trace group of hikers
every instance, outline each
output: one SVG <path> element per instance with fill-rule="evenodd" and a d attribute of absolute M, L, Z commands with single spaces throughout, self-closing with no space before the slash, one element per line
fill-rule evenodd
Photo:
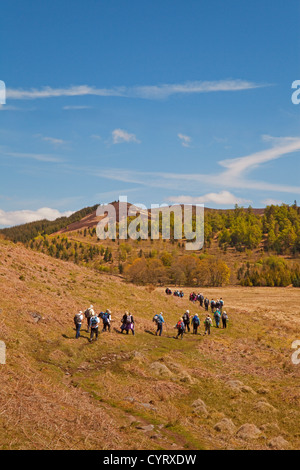
<path fill-rule="evenodd" d="M 224 302 L 222 298 L 216 300 L 212 299 L 211 301 L 206 297 L 203 296 L 203 294 L 197 294 L 193 292 L 193 293 L 190 294 L 189 300 L 194 303 L 198 301 L 200 303 L 200 307 L 205 308 L 206 311 L 208 311 L 210 306 L 213 313 L 216 311 L 214 310 L 220 310 L 222 313 L 222 310 L 224 306 Z"/>
<path fill-rule="evenodd" d="M 192 325 L 194 335 L 198 335 L 198 328 L 200 327 L 201 323 L 198 313 L 191 317 L 189 309 L 187 310 L 182 317 L 179 318 L 179 320 L 175 326 L 175 329 L 177 329 L 177 334 L 176 338 L 177 340 L 180 336 L 182 340 L 185 333 L 190 333 Z M 214 317 L 216 328 L 220 328 L 220 324 L 222 320 L 222 328 L 226 330 L 229 319 L 226 311 L 221 313 L 217 308 L 214 312 Z M 156 335 L 161 336 L 165 322 L 162 311 L 159 315 L 155 315 L 153 319 L 157 326 Z M 213 320 L 208 313 L 204 321 L 205 331 L 204 335 L 211 335 L 211 328 L 213 325 Z"/>
<path fill-rule="evenodd" d="M 175 296 L 182 298 L 184 297 L 184 293 L 183 291 L 175 290 L 173 294 Z M 166 291 L 165 291 L 167 295 L 172 295 L 172 293 L 171 289 L 167 288 L 166 287 Z"/>
<path fill-rule="evenodd" d="M 90 333 L 90 337 L 89 341 L 92 342 L 95 337 L 95 341 L 99 340 L 98 339 L 100 322 L 102 321 L 103 325 L 102 332 L 111 331 L 111 312 L 108 308 L 105 312 L 100 312 L 99 316 L 95 312 L 92 304 L 84 313 L 81 311 L 75 315 L 74 320 L 76 331 L 76 340 L 80 337 L 81 326 L 85 316 L 87 323 L 87 332 Z M 131 331 L 134 336 L 135 334 L 135 324 L 133 316 L 128 312 L 126 311 L 121 320 L 120 334 L 123 334 L 125 330 L 127 335 Z"/>
<path fill-rule="evenodd" d="M 85 318 L 87 322 L 87 333 L 90 333 L 89 341 L 98 340 L 100 323 L 102 322 L 102 332 L 111 331 L 111 312 L 108 308 L 105 312 L 101 312 L 97 315 L 92 304 L 90 306 L 84 313 L 81 311 L 75 315 L 74 320 L 76 332 L 76 339 L 80 338 L 80 335 L 82 324 Z M 174 328 L 177 329 L 177 334 L 176 339 L 181 338 L 182 340 L 185 333 L 190 333 L 191 329 L 193 334 L 196 336 L 201 325 L 200 317 L 197 313 L 192 316 L 189 310 L 186 310 L 182 317 L 180 317 Z M 212 304 L 212 300 L 211 305 L 213 316 L 213 320 L 208 313 L 204 321 L 205 330 L 204 335 L 210 335 L 214 319 L 216 328 L 220 328 L 221 321 L 223 330 L 227 328 L 228 318 L 226 311 L 222 311 L 224 303 L 219 301 Z M 122 335 L 125 331 L 127 335 L 131 332 L 135 336 L 135 322 L 132 314 L 126 311 L 121 320 L 120 332 Z M 156 335 L 162 336 L 165 320 L 162 312 L 152 318 L 156 325 Z"/>
<path fill-rule="evenodd" d="M 193 292 L 189 294 L 189 300 L 194 303 L 199 302 L 201 308 L 205 308 L 206 311 L 208 311 L 210 306 L 211 308 L 212 313 L 215 313 L 215 310 L 219 310 L 222 314 L 222 311 L 224 306 L 224 302 L 222 298 L 215 300 L 214 299 L 210 300 L 201 293 L 197 293 Z M 183 291 L 175 290 L 173 294 L 175 296 L 182 298 L 184 297 L 184 293 Z M 172 295 L 172 292 L 170 288 L 166 288 L 165 293 L 168 295 Z"/>

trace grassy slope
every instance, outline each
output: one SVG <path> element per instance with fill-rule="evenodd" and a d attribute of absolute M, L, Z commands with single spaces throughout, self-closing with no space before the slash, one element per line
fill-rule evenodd
<path fill-rule="evenodd" d="M 199 313 L 200 309 L 184 299 L 166 298 L 163 289 L 127 285 L 120 279 L 97 274 L 91 270 L 59 261 L 0 240 L 0 339 L 7 343 L 7 364 L 0 367 L 1 388 L 0 403 L 0 448 L 27 449 L 176 449 L 267 448 L 269 439 L 282 435 L 295 449 L 300 447 L 299 423 L 300 367 L 291 365 L 291 343 L 299 337 L 299 289 L 254 289 L 240 288 L 208 289 L 204 292 L 210 297 L 223 296 L 230 315 L 229 331 L 217 331 L 214 327 L 211 338 L 186 336 L 183 341 L 174 341 L 174 324 L 186 308 Z M 74 341 L 73 316 L 78 309 L 84 309 L 92 302 L 97 310 L 111 308 L 114 321 L 113 328 L 119 328 L 119 320 L 125 309 L 130 309 L 136 318 L 137 337 L 119 335 L 115 332 L 101 335 L 99 342 L 91 345 L 85 332 L 79 341 Z M 215 432 L 214 425 L 224 417 L 230 418 L 238 428 L 245 423 L 252 423 L 260 427 L 268 424 L 260 438 L 254 441 L 240 439 L 235 435 Z M 164 312 L 168 327 L 161 339 L 146 331 L 153 331 L 152 316 L 159 311 Z M 193 413 L 192 403 L 201 397 L 208 409 L 208 416 L 202 413 Z M 159 377 L 151 367 L 156 361 L 167 367 L 165 376 Z M 268 401 L 276 410 L 262 411 L 256 407 L 260 401 Z M 238 380 L 248 387 L 243 392 L 232 388 L 231 380 Z M 136 428 L 153 424 L 154 429 L 147 431 Z M 33 313 L 39 314 L 44 318 L 36 324 Z"/>

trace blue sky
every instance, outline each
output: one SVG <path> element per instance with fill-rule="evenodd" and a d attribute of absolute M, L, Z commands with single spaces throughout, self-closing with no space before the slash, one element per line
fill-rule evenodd
<path fill-rule="evenodd" d="M 231 208 L 236 203 L 246 206 L 261 207 L 272 202 L 293 203 L 295 199 L 300 200 L 299 169 L 300 143 L 300 106 L 292 103 L 292 81 L 299 80 L 300 39 L 299 30 L 300 4 L 298 0 L 282 1 L 257 0 L 239 2 L 235 0 L 157 0 L 73 1 L 1 0 L 0 59 L 0 79 L 6 83 L 7 100 L 0 110 L 0 226 L 12 225 L 44 217 L 52 218 L 91 205 L 110 202 L 125 194 L 132 203 L 203 203 L 208 207 Z"/>

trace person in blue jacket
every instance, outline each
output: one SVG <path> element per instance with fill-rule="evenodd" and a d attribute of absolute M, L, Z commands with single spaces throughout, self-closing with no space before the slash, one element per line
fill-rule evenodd
<path fill-rule="evenodd" d="M 155 315 L 155 317 L 153 319 L 157 326 L 156 337 L 157 335 L 161 336 L 162 334 L 163 329 L 163 325 L 165 322 L 164 317 L 163 319 L 163 315 L 162 311 L 159 315 Z"/>

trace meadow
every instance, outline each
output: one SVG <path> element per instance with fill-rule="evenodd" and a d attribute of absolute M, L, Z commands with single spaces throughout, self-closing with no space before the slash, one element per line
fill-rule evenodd
<path fill-rule="evenodd" d="M 205 288 L 202 292 L 210 298 L 223 297 L 229 317 L 229 330 L 212 329 L 211 337 L 203 336 L 205 311 L 188 300 L 189 288 L 184 288 L 185 298 L 166 297 L 163 287 L 129 285 L 120 277 L 96 273 L 90 269 L 52 258 L 6 241 L 0 240 L 0 339 L 7 345 L 7 364 L 0 366 L 1 387 L 0 404 L 0 449 L 7 449 L 237 449 L 299 449 L 300 397 L 300 366 L 292 363 L 292 343 L 300 338 L 300 319 L 299 290 L 294 288 L 249 288 L 243 287 Z M 75 313 L 88 307 L 92 302 L 97 312 L 110 307 L 112 314 L 112 332 L 101 334 L 98 343 L 89 344 L 84 324 L 81 338 L 76 341 L 73 320 Z M 174 339 L 176 322 L 187 308 L 201 317 L 201 336 L 185 335 L 183 341 Z M 136 322 L 136 336 L 119 335 L 120 320 L 126 309 L 132 313 Z M 154 335 L 153 315 L 163 311 L 167 325 L 161 338 Z"/>

